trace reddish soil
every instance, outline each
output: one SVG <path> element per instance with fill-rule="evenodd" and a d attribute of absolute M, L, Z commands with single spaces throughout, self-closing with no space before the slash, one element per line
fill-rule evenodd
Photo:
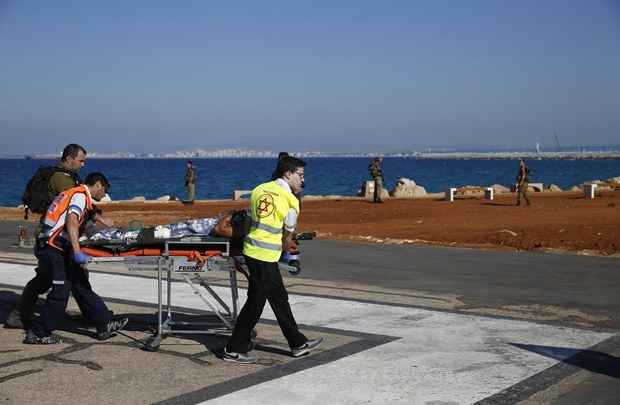
<path fill-rule="evenodd" d="M 459 199 L 452 203 L 433 200 L 390 200 L 380 205 L 357 199 L 303 200 L 299 231 L 318 231 L 320 239 L 342 239 L 376 243 L 421 244 L 528 250 L 554 250 L 606 255 L 620 255 L 620 192 L 607 192 L 592 200 L 586 200 L 581 193 L 537 193 L 532 196 L 533 205 L 529 207 L 514 205 L 515 194 L 499 195 L 493 202 L 479 198 Z M 149 225 L 170 223 L 189 218 L 212 217 L 219 213 L 247 207 L 247 201 L 201 201 L 191 205 L 184 205 L 178 202 L 160 203 L 117 203 L 102 205 L 105 214 L 113 218 L 117 225 L 124 226 L 131 220 L 138 219 Z M 13 208 L 0 208 L 0 220 L 20 219 L 23 211 Z"/>

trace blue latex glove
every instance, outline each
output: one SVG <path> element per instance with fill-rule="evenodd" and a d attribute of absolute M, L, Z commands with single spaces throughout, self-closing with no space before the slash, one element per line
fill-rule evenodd
<path fill-rule="evenodd" d="M 284 263 L 288 263 L 290 259 L 290 253 L 287 251 L 283 251 L 285 252 L 282 252 L 281 256 L 279 260 L 279 261 Z"/>
<path fill-rule="evenodd" d="M 76 252 L 78 253 L 74 253 L 73 256 L 74 261 L 78 264 L 86 264 L 91 258 L 92 257 L 82 252 Z"/>

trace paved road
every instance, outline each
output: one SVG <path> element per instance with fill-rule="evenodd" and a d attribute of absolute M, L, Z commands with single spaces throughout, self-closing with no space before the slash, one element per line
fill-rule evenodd
<path fill-rule="evenodd" d="M 410 289 L 439 294 L 459 294 L 464 302 L 472 306 L 547 305 L 576 309 L 598 316 L 606 316 L 611 319 L 598 325 L 620 330 L 620 257 L 598 257 L 522 252 L 500 252 L 453 248 L 397 246 L 383 245 L 362 245 L 353 243 L 321 241 L 304 241 L 301 246 L 304 276 L 317 280 L 344 281 L 395 289 Z"/>
<path fill-rule="evenodd" d="M 500 405 L 520 402 L 536 395 L 563 396 L 561 403 L 582 404 L 585 394 L 603 404 L 613 404 L 620 394 L 618 353 L 619 339 L 612 333 L 578 329 L 527 321 L 430 310 L 403 305 L 388 305 L 290 293 L 291 306 L 303 331 L 311 337 L 328 334 L 331 345 L 348 335 L 357 341 L 323 348 L 314 356 L 283 364 L 290 360 L 279 332 L 266 341 L 275 343 L 281 348 L 258 348 L 255 352 L 262 364 L 252 373 L 239 377 L 247 368 L 218 361 L 206 353 L 198 351 L 206 371 L 223 379 L 220 389 L 210 386 L 208 377 L 191 389 L 180 383 L 174 397 L 169 390 L 161 403 L 198 403 L 206 400 L 210 404 L 313 404 L 320 403 L 350 405 L 361 404 L 468 404 L 477 402 Z M 69 402 L 98 403 L 104 398 L 117 398 L 118 389 L 127 390 L 126 398 L 139 398 L 139 391 L 124 384 L 128 374 L 126 363 L 128 357 L 133 367 L 130 375 L 138 390 L 155 390 L 150 381 L 165 381 L 173 375 L 179 381 L 186 367 L 182 359 L 175 358 L 175 373 L 168 368 L 153 369 L 151 379 L 144 379 L 150 364 L 133 342 L 118 338 L 114 340 L 116 358 L 106 360 L 106 345 L 93 345 L 92 352 L 81 354 L 80 360 L 97 360 L 94 364 L 102 364 L 100 376 L 110 383 L 105 386 L 94 383 L 92 372 L 87 376 L 98 390 L 87 402 L 69 396 Z M 55 352 L 54 362 L 41 361 L 39 348 L 25 347 L 7 334 L 5 345 L 12 356 L 30 356 L 17 367 L 9 360 L 0 366 L 8 374 L 7 397 L 17 401 L 32 392 L 18 389 L 26 384 L 55 387 L 53 375 L 62 381 L 72 381 L 82 369 L 57 363 L 59 359 L 72 358 L 71 347 L 45 348 L 51 350 L 63 348 L 66 352 Z M 154 279 L 110 273 L 91 272 L 90 280 L 105 300 L 135 305 L 156 303 Z M 31 275 L 32 266 L 0 262 L 0 272 L 6 287 L 23 285 Z M 174 303 L 185 308 L 205 308 L 204 304 L 186 284 L 175 283 Z M 153 364 L 190 342 L 168 342 L 162 353 L 154 355 Z M 225 302 L 230 302 L 230 290 L 223 287 L 213 287 Z M 267 307 L 262 319 L 275 320 L 272 311 Z M 258 325 L 259 337 L 264 340 L 265 324 Z M 34 378 L 23 378 L 25 374 L 45 370 Z M 48 397 L 63 395 L 57 388 Z M 42 403 L 58 403 L 45 396 Z M 131 316 L 143 316 L 144 309 Z"/>
<path fill-rule="evenodd" d="M 490 403 L 511 403 L 531 396 L 541 403 L 582 404 L 585 397 L 597 403 L 614 403 L 619 394 L 617 380 L 620 376 L 620 341 L 618 337 L 620 305 L 620 259 L 613 258 L 515 252 L 497 252 L 450 248 L 387 246 L 321 241 L 303 241 L 302 246 L 303 278 L 325 283 L 352 284 L 401 292 L 419 291 L 433 295 L 455 295 L 468 308 L 475 308 L 474 313 L 484 315 L 486 309 L 492 315 L 494 310 L 517 306 L 526 308 L 515 318 L 536 320 L 522 329 L 512 324 L 494 326 L 491 336 L 501 336 L 501 342 L 518 342 L 520 334 L 539 329 L 540 314 L 547 315 L 546 306 L 552 306 L 556 312 L 567 311 L 564 317 L 560 316 L 551 322 L 557 329 L 541 329 L 526 339 L 527 345 L 512 345 L 560 361 L 553 366 L 543 364 L 538 374 L 530 374 L 536 367 L 530 364 L 527 378 L 512 386 L 495 393 Z M 438 323 L 429 327 L 428 337 L 421 340 L 417 332 L 402 331 L 402 343 L 430 345 L 436 339 L 437 350 L 431 357 L 434 362 L 455 342 L 445 333 L 459 335 L 473 318 L 457 314 L 443 316 L 407 311 L 401 313 L 394 309 L 394 322 L 385 324 L 386 308 L 367 307 L 360 314 L 353 304 L 350 313 L 337 314 L 338 308 L 347 306 L 336 302 L 312 301 L 303 297 L 297 305 L 325 306 L 325 310 L 299 315 L 303 323 L 348 329 L 374 327 L 377 333 L 389 334 L 390 328 L 402 327 L 403 320 L 435 319 Z M 597 333 L 604 331 L 611 337 L 586 350 L 587 332 L 563 328 L 582 324 Z M 2 222 L 0 226 L 0 249 L 4 250 L 15 241 L 17 223 Z M 254 396 L 268 398 L 286 393 L 255 388 L 232 397 L 243 401 Z M 473 351 L 495 350 L 497 345 L 478 347 L 472 342 Z M 555 343 L 539 344 L 546 339 L 555 334 L 559 340 Z M 444 375 L 441 366 L 435 364 L 432 375 Z M 333 314 L 328 321 L 319 316 L 316 320 L 310 315 Z M 420 365 L 425 363 L 414 356 L 409 361 Z M 452 324 L 461 325 L 451 332 L 446 328 Z M 508 320 L 514 316 L 508 313 L 498 313 Z M 482 325 L 487 323 L 484 317 L 475 319 Z M 376 320 L 376 325 L 367 324 L 367 318 Z M 515 365 L 514 359 L 501 364 Z M 584 341 L 573 341 L 582 335 Z M 267 387 L 278 387 L 279 381 Z M 375 319 L 378 309 L 382 317 Z M 468 327 L 466 333 L 476 333 Z M 463 370 L 469 370 L 465 360 Z M 387 351 L 386 356 L 398 355 Z M 449 346 L 442 346 L 447 338 Z M 468 398 L 481 398 L 473 394 Z M 518 351 L 511 355 L 521 356 Z"/>
<path fill-rule="evenodd" d="M 620 258 L 524 252 L 486 251 L 470 249 L 366 244 L 314 240 L 301 243 L 303 272 L 301 277 L 332 282 L 347 282 L 390 289 L 413 290 L 436 294 L 454 294 L 466 305 L 471 307 L 550 306 L 578 311 L 591 315 L 595 326 L 620 331 Z M 0 223 L 0 249 L 15 244 L 18 221 L 5 221 Z M 30 235 L 35 224 L 29 223 Z"/>

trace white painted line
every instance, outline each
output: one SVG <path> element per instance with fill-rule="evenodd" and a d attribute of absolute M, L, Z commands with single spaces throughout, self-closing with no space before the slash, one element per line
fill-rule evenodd
<path fill-rule="evenodd" d="M 308 325 L 401 337 L 401 339 L 329 363 L 257 385 L 208 401 L 209 404 L 345 404 L 422 404 L 434 401 L 466 404 L 475 402 L 505 389 L 547 368 L 557 364 L 557 360 L 515 347 L 511 343 L 563 348 L 586 349 L 613 335 L 522 321 L 492 318 L 315 297 L 290 295 L 290 302 L 298 323 Z M 91 282 L 96 292 L 105 297 L 156 304 L 156 281 L 152 279 L 123 277 L 111 274 L 91 273 Z M 33 275 L 32 266 L 0 263 L 0 278 L 5 284 L 24 285 Z M 173 305 L 206 309 L 200 300 L 186 284 L 173 283 Z M 229 301 L 228 288 L 216 287 L 216 292 Z M 268 305 L 262 318 L 275 319 Z M 240 290 L 240 303 L 245 302 L 245 290 Z"/>

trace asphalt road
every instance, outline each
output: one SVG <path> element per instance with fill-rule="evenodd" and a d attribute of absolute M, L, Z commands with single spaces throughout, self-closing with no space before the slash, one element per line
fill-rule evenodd
<path fill-rule="evenodd" d="M 325 241 L 303 241 L 301 245 L 303 273 L 304 277 L 321 280 L 345 281 L 396 289 L 413 289 L 439 294 L 459 294 L 468 304 L 487 306 L 538 304 L 577 308 L 593 314 L 610 316 L 616 320 L 608 326 L 619 329 L 620 299 L 620 258 L 525 252 L 486 251 L 470 249 L 384 245 L 365 245 L 356 243 Z"/>
<path fill-rule="evenodd" d="M 580 256 L 570 254 L 494 251 L 455 248 L 387 245 L 313 240 L 301 242 L 302 277 L 315 280 L 348 282 L 384 288 L 422 291 L 434 294 L 456 294 L 467 305 L 482 307 L 497 307 L 511 305 L 528 305 L 551 306 L 575 309 L 597 316 L 610 318 L 597 326 L 620 330 L 620 258 L 614 257 Z M 31 236 L 36 224 L 13 221 L 1 221 L 0 226 L 0 249 L 6 249 L 17 242 L 17 224 L 27 225 Z"/>
<path fill-rule="evenodd" d="M 587 314 L 599 316 L 604 320 L 593 321 L 593 328 L 617 332 L 620 328 L 620 259 L 616 257 L 598 257 L 525 252 L 487 251 L 469 249 L 384 245 L 326 241 L 302 241 L 302 278 L 328 282 L 343 282 L 395 290 L 415 290 L 437 295 L 446 294 L 458 296 L 461 302 L 477 308 L 497 308 L 509 306 L 524 306 L 532 308 L 533 317 L 537 309 L 546 306 L 575 309 Z M 577 364 L 578 375 L 574 373 L 564 380 L 558 376 L 548 377 L 549 372 L 519 385 L 519 389 L 531 383 L 539 394 L 562 395 L 554 403 L 581 404 L 585 398 L 597 399 L 596 403 L 613 403 L 617 397 L 617 379 L 620 372 L 620 339 L 613 338 L 595 352 L 598 365 L 602 364 L 605 372 L 597 372 L 598 368 Z M 13 250 L 17 239 L 17 221 L 1 221 L 0 226 L 0 250 Z M 34 224 L 28 222 L 29 234 L 33 234 Z M 504 403 L 503 399 L 498 397 L 495 403 Z M 554 402 L 541 399 L 542 403 Z M 582 370 L 595 371 L 589 374 Z"/>

